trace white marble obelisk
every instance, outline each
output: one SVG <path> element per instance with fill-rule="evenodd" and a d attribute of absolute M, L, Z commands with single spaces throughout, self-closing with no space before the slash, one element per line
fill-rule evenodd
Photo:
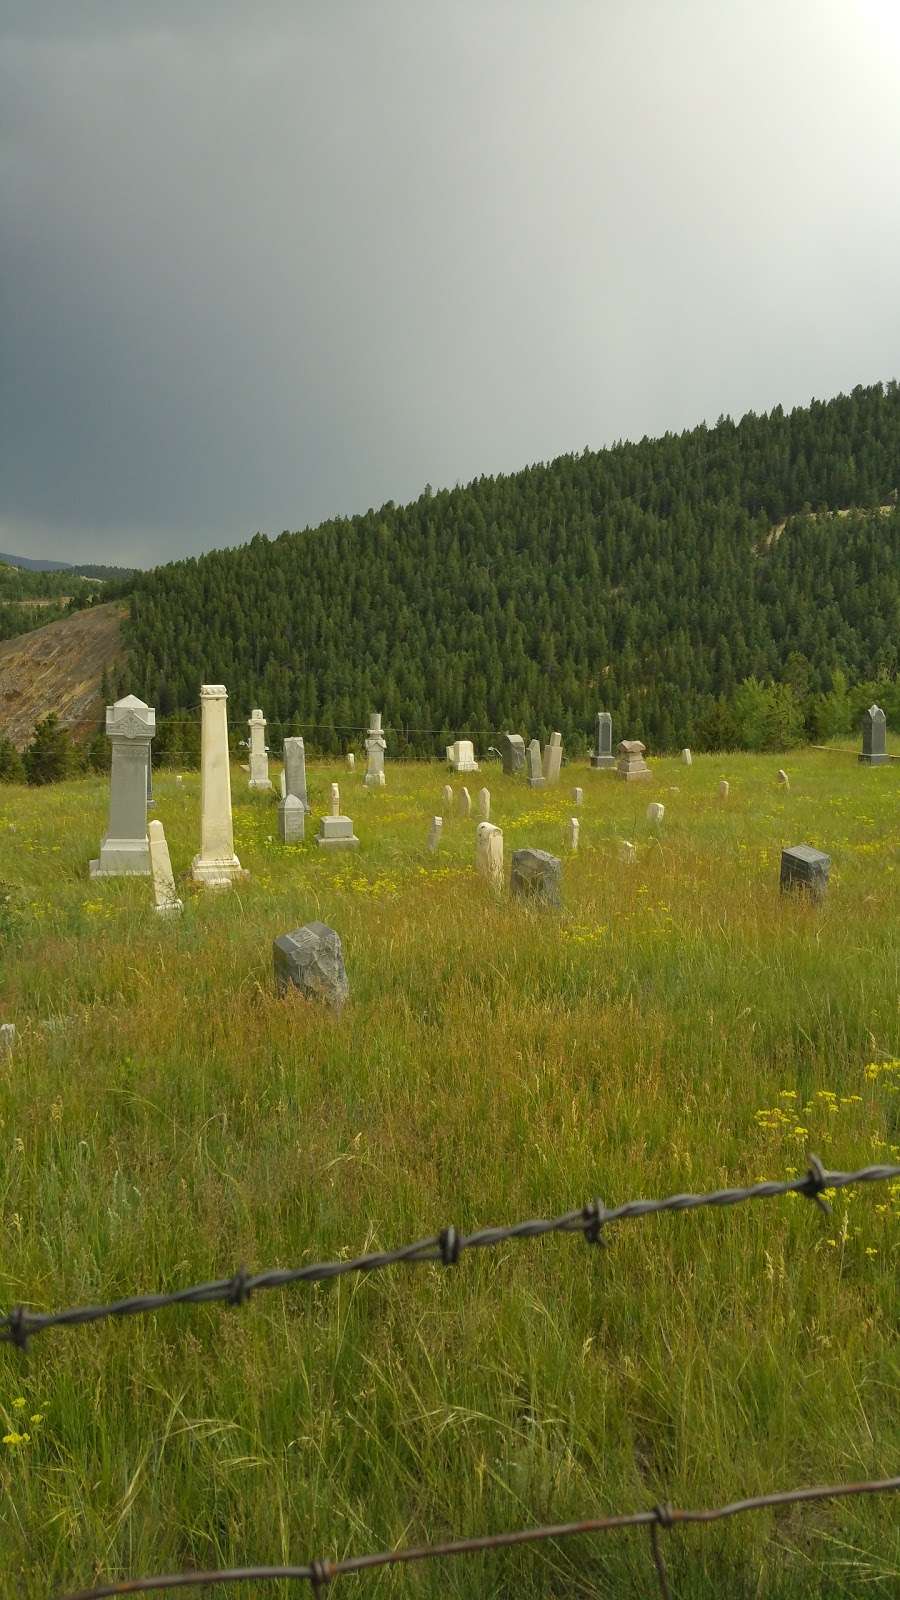
<path fill-rule="evenodd" d="M 200 693 L 201 703 L 201 850 L 192 863 L 192 875 L 195 881 L 210 887 L 228 887 L 243 874 L 240 863 L 234 851 L 227 718 L 227 689 L 222 685 L 202 685 Z"/>

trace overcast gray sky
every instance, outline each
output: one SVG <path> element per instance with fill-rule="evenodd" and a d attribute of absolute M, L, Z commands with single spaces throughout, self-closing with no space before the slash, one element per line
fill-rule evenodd
<path fill-rule="evenodd" d="M 343 514 L 569 451 L 827 395 L 900 372 L 900 0 L 158 0 L 0 0 L 0 549 L 63 559 L 150 563 Z"/>

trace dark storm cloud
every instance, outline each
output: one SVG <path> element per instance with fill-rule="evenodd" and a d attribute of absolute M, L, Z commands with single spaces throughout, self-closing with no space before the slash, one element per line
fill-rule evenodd
<path fill-rule="evenodd" d="M 678 0 L 543 0 L 347 3 L 29 3 L 0 8 L 0 146 L 2 434 L 0 548 L 59 557 L 151 561 L 309 522 L 561 452 L 837 391 L 900 370 L 900 211 L 896 199 L 900 130 L 900 22 L 894 0 Z"/>

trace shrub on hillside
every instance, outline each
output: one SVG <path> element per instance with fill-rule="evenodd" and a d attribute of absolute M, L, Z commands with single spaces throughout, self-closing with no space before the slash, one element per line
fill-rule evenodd
<path fill-rule="evenodd" d="M 77 758 L 67 729 L 60 725 L 56 713 L 52 713 L 36 724 L 32 741 L 24 756 L 24 765 L 27 782 L 33 785 L 41 785 L 61 780 L 73 774 L 77 764 Z"/>
<path fill-rule="evenodd" d="M 0 782 L 19 783 L 25 783 L 25 770 L 21 757 L 12 742 L 5 736 L 0 735 Z"/>

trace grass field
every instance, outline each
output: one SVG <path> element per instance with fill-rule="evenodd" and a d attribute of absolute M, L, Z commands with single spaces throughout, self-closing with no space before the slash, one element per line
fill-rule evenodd
<path fill-rule="evenodd" d="M 0 788 L 0 879 L 14 892 L 0 907 L 0 1018 L 18 1024 L 19 1048 L 0 1067 L 0 1304 L 48 1308 L 179 1286 L 231 1272 L 360 1253 L 436 1232 L 557 1214 L 600 1195 L 606 1203 L 802 1172 L 810 1149 L 837 1170 L 900 1154 L 900 766 L 867 770 L 848 757 L 812 752 L 656 761 L 651 783 L 627 785 L 573 763 L 557 790 L 534 794 L 493 767 L 468 781 L 489 784 L 507 852 L 527 842 L 562 853 L 573 783 L 584 785 L 580 853 L 564 861 L 564 912 L 532 913 L 493 895 L 472 869 L 475 821 L 452 820 L 436 857 L 424 845 L 446 776 L 441 766 L 390 766 L 387 790 L 372 794 L 336 765 L 311 764 L 308 843 L 280 847 L 274 807 L 234 771 L 236 849 L 251 877 L 234 892 L 186 895 L 182 919 L 158 919 L 147 880 L 89 882 L 86 868 L 105 826 L 106 783 L 91 778 L 39 791 Z M 26 1354 L 0 1347 L 0 1523 L 0 1593 L 42 1599 L 108 1577 L 250 1562 L 289 1562 L 671 1503 L 708 1506 L 765 1490 L 896 1474 L 900 1460 L 897 1261 L 900 1183 L 839 1193 L 830 1221 L 802 1197 L 619 1223 L 604 1251 L 564 1237 L 464 1255 L 455 1269 L 426 1266 L 261 1294 L 243 1308 L 193 1307 L 40 1335 Z M 677 1600 L 899 1594 L 900 1500 L 886 1497 L 764 1513 L 662 1536 Z M 644 1597 L 656 1592 L 647 1536 L 639 1530 L 341 1579 L 335 1593 L 360 1596 Z M 316 917 L 336 927 L 344 943 L 352 998 L 341 1019 L 273 993 L 272 937 Z M 156 774 L 156 802 L 179 877 L 199 845 L 199 777 Z M 803 841 L 832 854 L 831 888 L 820 910 L 777 892 L 780 847 Z M 312 835 L 335 776 L 363 845 L 354 857 L 320 853 Z M 306 1587 L 252 1585 L 209 1593 L 304 1594 Z M 643 818 L 651 798 L 667 805 L 658 835 Z M 620 836 L 636 842 L 636 863 L 618 861 Z M 782 759 L 792 776 L 788 793 L 774 779 Z"/>

